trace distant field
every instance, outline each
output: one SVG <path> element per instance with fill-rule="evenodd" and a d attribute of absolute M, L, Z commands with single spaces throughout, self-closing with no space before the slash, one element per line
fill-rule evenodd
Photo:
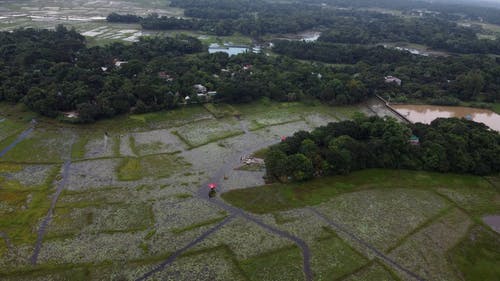
<path fill-rule="evenodd" d="M 126 42 L 132 42 L 138 40 L 139 36 L 151 34 L 156 34 L 141 31 L 140 25 L 136 24 L 125 24 L 109 23 L 105 21 L 105 17 L 112 12 L 136 14 L 144 16 L 154 12 L 160 15 L 177 16 L 183 15 L 183 10 L 176 8 L 169 7 L 167 1 L 158 0 L 154 1 L 106 1 L 100 0 L 91 2 L 80 0 L 63 1 L 61 0 L 37 1 L 27 0 L 29 1 L 11 2 L 1 8 L 3 8 L 0 12 L 0 30 L 4 31 L 19 28 L 42 28 L 51 29 L 60 24 L 74 28 L 88 38 L 88 41 L 91 46 L 104 44 L 117 41 Z"/>
<path fill-rule="evenodd" d="M 486 23 L 475 21 L 470 21 L 472 22 L 466 21 L 468 22 L 462 22 L 462 24 L 476 24 L 482 26 L 485 30 L 490 31 L 496 33 L 500 33 L 500 25 L 498 25 Z"/>
<path fill-rule="evenodd" d="M 18 28 L 30 28 L 53 29 L 56 25 L 61 24 L 76 30 L 86 36 L 88 45 L 93 46 L 104 45 L 115 42 L 130 43 L 138 40 L 139 36 L 174 36 L 180 34 L 184 34 L 198 38 L 207 45 L 214 43 L 229 43 L 251 45 L 253 40 L 249 37 L 238 34 L 230 36 L 219 36 L 209 35 L 201 32 L 185 30 L 151 31 L 142 29 L 139 24 L 110 23 L 105 21 L 105 17 L 112 12 L 116 12 L 124 14 L 129 13 L 144 16 L 154 12 L 163 15 L 178 17 L 183 15 L 183 9 L 168 7 L 168 1 L 159 0 L 153 1 L 144 1 L 146 0 L 112 2 L 99 0 L 88 3 L 87 1 L 77 0 L 66 1 L 56 0 L 45 1 L 43 4 L 37 1 L 28 0 L 21 3 L 13 3 L 4 7 L 7 8 L 0 11 L 0 31 L 12 30 Z"/>

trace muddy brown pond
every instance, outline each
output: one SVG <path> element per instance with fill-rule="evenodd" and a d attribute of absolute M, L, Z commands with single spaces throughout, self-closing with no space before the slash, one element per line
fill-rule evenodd
<path fill-rule="evenodd" d="M 491 110 L 465 107 L 445 106 L 419 105 L 390 105 L 396 110 L 411 121 L 415 123 L 418 122 L 429 124 L 434 120 L 438 118 L 448 118 L 452 117 L 463 118 L 471 118 L 472 121 L 483 123 L 496 131 L 500 131 L 500 115 L 493 112 Z"/>

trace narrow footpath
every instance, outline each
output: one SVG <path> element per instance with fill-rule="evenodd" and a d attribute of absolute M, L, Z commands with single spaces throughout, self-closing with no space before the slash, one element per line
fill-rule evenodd
<path fill-rule="evenodd" d="M 414 279 L 420 281 L 426 281 L 426 280 L 398 263 L 384 254 L 375 247 L 347 230 L 347 228 L 336 222 L 330 219 L 321 213 L 317 210 L 311 207 L 307 208 L 318 217 L 325 221 L 331 227 L 336 230 L 343 233 L 353 240 L 371 251 L 379 258 L 395 269 L 401 271 L 405 273 Z"/>
<path fill-rule="evenodd" d="M 2 157 L 11 150 L 18 144 L 25 139 L 31 134 L 34 129 L 34 127 L 31 127 L 21 133 L 16 139 L 16 140 L 1 151 L 0 152 L 0 157 Z"/>
<path fill-rule="evenodd" d="M 67 183 L 71 165 L 71 160 L 67 160 L 63 166 L 62 178 L 58 185 L 56 191 L 52 197 L 51 205 L 47 214 L 39 227 L 37 231 L 37 238 L 33 255 L 30 259 L 32 266 L 37 264 L 39 254 L 42 246 L 43 238 L 50 223 L 52 219 L 54 210 L 57 202 L 60 195 Z"/>
<path fill-rule="evenodd" d="M 199 237 L 192 241 L 182 248 L 176 251 L 163 262 L 156 266 L 151 270 L 136 280 L 141 281 L 146 280 L 154 274 L 163 270 L 170 265 L 180 256 L 186 251 L 204 240 L 209 236 L 220 229 L 234 218 L 234 216 L 229 216 L 217 225 L 201 235 Z"/>

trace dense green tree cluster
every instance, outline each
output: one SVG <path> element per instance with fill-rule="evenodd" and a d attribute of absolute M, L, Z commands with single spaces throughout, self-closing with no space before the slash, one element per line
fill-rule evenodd
<path fill-rule="evenodd" d="M 364 44 L 401 41 L 428 45 L 433 48 L 462 53 L 500 53 L 500 40 L 477 39 L 476 34 L 483 31 L 481 26 L 469 27 L 458 26 L 450 17 L 431 13 L 421 17 L 403 17 L 361 10 L 343 9 L 338 9 L 332 6 L 325 6 L 318 3 L 296 3 L 237 0 L 205 0 L 201 1 L 172 1 L 171 5 L 185 9 L 185 15 L 192 18 L 186 19 L 152 15 L 140 20 L 145 29 L 189 29 L 200 30 L 220 35 L 230 35 L 236 32 L 246 35 L 257 37 L 267 34 L 273 34 L 294 33 L 314 28 L 332 28 L 328 31 L 323 33 L 320 40 L 335 43 Z M 344 3 L 340 1 L 337 5 L 349 7 L 349 3 Z M 370 8 L 374 3 L 362 3 Z M 494 10 L 500 17 L 500 10 Z M 128 20 L 129 16 L 125 14 L 124 19 Z"/>
<path fill-rule="evenodd" d="M 461 4 L 442 1 L 432 1 L 410 0 L 397 1 L 389 0 L 309 0 L 310 3 L 320 4 L 325 3 L 345 8 L 367 8 L 371 7 L 376 8 L 382 8 L 392 10 L 397 10 L 401 11 L 405 14 L 412 14 L 415 10 L 437 12 L 441 18 L 451 20 L 465 20 L 484 21 L 495 24 L 500 24 L 500 6 L 493 7 L 493 2 L 481 1 L 467 3 L 467 1 L 463 1 Z"/>
<path fill-rule="evenodd" d="M 0 33 L 0 61 L 1 71 L 0 100 L 24 103 L 41 114 L 54 117 L 65 111 L 79 111 L 81 121 L 87 122 L 132 111 L 137 113 L 172 108 L 184 102 L 186 96 L 191 96 L 190 102 L 196 102 L 199 97 L 193 88 L 194 84 L 202 84 L 212 91 L 217 91 L 216 100 L 237 103 L 250 101 L 264 97 L 281 101 L 318 99 L 330 104 L 346 104 L 359 102 L 367 98 L 369 92 L 362 82 L 349 74 L 334 72 L 329 66 L 307 64 L 285 57 L 269 57 L 262 54 L 249 53 L 230 57 L 224 53 L 207 54 L 199 39 L 183 36 L 174 38 L 148 37 L 130 45 L 115 43 L 102 47 L 86 48 L 84 37 L 73 31 L 59 26 L 56 31 L 26 29 Z"/>
<path fill-rule="evenodd" d="M 425 170 L 444 172 L 467 173 L 482 175 L 500 172 L 500 135 L 483 124 L 456 118 L 435 120 L 429 125 L 419 123 L 414 125 L 404 125 L 393 119 L 384 119 L 377 117 L 359 117 L 352 121 L 344 121 L 317 128 L 311 132 L 300 131 L 278 144 L 271 147 L 266 156 L 266 163 L 267 177 L 284 181 L 293 180 L 297 181 L 309 179 L 316 176 L 344 174 L 357 170 L 369 168 L 383 168 Z M 419 137 L 419 143 L 415 141 L 415 136 Z"/>
<path fill-rule="evenodd" d="M 321 41 L 333 43 L 362 44 L 369 44 L 385 42 L 408 42 L 426 45 L 434 49 L 438 49 L 459 53 L 500 53 L 500 40 L 478 39 L 476 33 L 479 31 L 469 27 L 464 27 L 450 21 L 442 19 L 436 16 L 430 16 L 422 18 L 405 18 L 381 14 L 365 17 L 346 17 L 336 23 L 333 28 L 323 33 L 319 39 Z"/>
<path fill-rule="evenodd" d="M 190 18 L 188 19 L 154 15 L 154 14 L 141 19 L 141 24 L 144 29 L 161 30 L 183 29 L 192 30 L 198 30 L 212 33 L 221 36 L 231 35 L 236 32 L 253 37 L 258 37 L 267 34 L 294 33 L 323 25 L 327 26 L 331 26 L 334 19 L 339 12 L 334 10 L 322 10 L 315 7 L 305 6 L 301 9 L 301 5 L 279 6 L 266 7 L 256 15 L 257 12 L 240 14 L 239 18 L 216 18 L 219 13 L 225 13 L 226 10 L 217 10 L 213 8 L 200 10 L 198 14 L 206 13 L 199 18 Z M 194 12 L 190 10 L 186 10 L 186 15 L 191 13 L 194 17 Z M 212 13 L 209 17 L 208 13 Z"/>
<path fill-rule="evenodd" d="M 399 51 L 385 48 L 381 46 L 374 47 L 341 45 L 321 42 L 298 42 L 281 40 L 275 42 L 274 52 L 294 58 L 312 60 L 345 65 L 336 69 L 341 72 L 354 74 L 369 88 L 371 94 L 379 94 L 396 101 L 418 100 L 443 105 L 452 105 L 457 104 L 461 101 L 477 101 L 494 102 L 500 100 L 500 60 L 488 56 L 466 55 L 439 57 L 413 55 L 408 52 Z M 382 76 L 394 75 L 403 81 L 401 86 L 384 83 Z"/>
<path fill-rule="evenodd" d="M 162 85 L 157 76 L 147 75 L 147 64 L 155 58 L 170 59 L 180 55 L 201 52 L 204 48 L 199 40 L 189 37 L 167 38 L 143 38 L 139 42 L 127 45 L 117 43 L 102 47 L 86 48 L 84 37 L 73 30 L 58 26 L 55 31 L 27 29 L 20 29 L 13 32 L 0 32 L 0 101 L 23 102 L 32 109 L 44 115 L 55 117 L 62 111 L 77 110 L 81 113 L 82 121 L 91 121 L 96 118 L 113 116 L 117 114 L 127 112 L 139 102 L 150 104 L 154 107 L 169 107 L 174 105 L 166 87 Z M 129 61 L 121 66 L 117 61 Z M 155 104 L 149 103 L 151 99 Z"/>
<path fill-rule="evenodd" d="M 108 22 L 123 23 L 139 23 L 142 19 L 142 17 L 136 15 L 130 14 L 120 14 L 113 12 L 108 15 L 106 19 Z"/>
<path fill-rule="evenodd" d="M 155 14 L 151 14 L 144 18 L 140 21 L 142 28 L 152 30 L 176 30 L 180 29 L 185 30 L 196 30 L 200 31 L 216 33 L 218 35 L 230 35 L 230 33 L 223 33 L 215 32 L 215 28 L 217 25 L 217 21 L 213 20 L 205 19 L 198 19 L 190 18 L 192 19 L 161 16 Z"/>
<path fill-rule="evenodd" d="M 478 39 L 476 34 L 484 31 L 481 26 L 469 27 L 460 26 L 449 18 L 438 14 L 430 14 L 420 17 L 405 17 L 360 10 L 340 9 L 330 6 L 324 6 L 313 3 L 279 3 L 260 1 L 234 0 L 204 0 L 202 1 L 172 1 L 171 5 L 185 9 L 185 15 L 190 18 L 181 18 L 162 16 L 155 14 L 150 15 L 144 18 L 132 15 L 120 15 L 113 13 L 108 16 L 108 21 L 117 22 L 140 22 L 144 29 L 163 30 L 181 29 L 190 30 L 198 30 L 215 34 L 220 36 L 232 34 L 236 32 L 253 37 L 258 37 L 268 34 L 277 34 L 294 33 L 315 28 L 331 28 L 322 34 L 320 40 L 326 42 L 356 44 L 368 44 L 384 42 L 408 42 L 428 45 L 435 49 L 440 49 L 460 53 L 491 53 L 500 54 L 500 40 Z"/>

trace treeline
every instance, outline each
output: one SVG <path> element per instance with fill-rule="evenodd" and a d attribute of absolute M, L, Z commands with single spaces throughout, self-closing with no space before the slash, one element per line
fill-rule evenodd
<path fill-rule="evenodd" d="M 355 17 L 345 18 L 337 23 L 333 28 L 321 34 L 320 41 L 332 43 L 361 44 L 371 44 L 385 42 L 408 42 L 426 45 L 434 49 L 458 53 L 491 53 L 500 54 L 500 40 L 478 39 L 476 33 L 482 30 L 478 30 L 468 27 L 462 27 L 453 22 L 441 19 L 438 17 L 430 16 L 422 18 L 405 18 L 379 14 L 380 15 L 369 17 Z"/>
<path fill-rule="evenodd" d="M 232 1 L 224 0 L 182 1 L 173 1 L 171 5 L 185 9 L 185 14 L 195 18 L 217 20 L 201 23 L 211 26 L 203 30 L 213 31 L 220 35 L 227 35 L 237 32 L 251 36 L 261 36 L 265 34 L 273 34 L 294 33 L 315 28 L 331 28 L 331 30 L 323 33 L 320 39 L 326 42 L 354 44 L 368 44 L 386 42 L 407 42 L 423 44 L 433 48 L 460 53 L 491 53 L 500 54 L 500 40 L 478 39 L 476 33 L 484 32 L 481 26 L 467 27 L 460 26 L 455 23 L 457 12 L 468 13 L 477 20 L 484 19 L 478 14 L 495 15 L 500 19 L 500 10 L 468 6 L 460 6 L 464 12 L 460 12 L 454 5 L 426 4 L 435 7 L 439 7 L 438 13 L 424 13 L 423 17 L 407 18 L 381 13 L 350 9 L 383 6 L 394 9 L 400 9 L 408 13 L 412 12 L 412 2 L 424 5 L 426 2 L 410 1 L 401 1 L 397 3 L 393 1 L 331 1 L 332 6 L 324 6 L 324 2 L 280 3 L 240 0 Z M 219 16 L 219 12 L 225 13 L 230 11 L 231 15 Z M 349 9 L 336 9 L 339 5 Z"/>
<path fill-rule="evenodd" d="M 310 3 L 321 4 L 326 3 L 340 7 L 349 8 L 368 8 L 372 7 L 383 8 L 391 10 L 398 10 L 403 12 L 406 14 L 410 14 L 415 10 L 424 10 L 438 12 L 441 18 L 449 20 L 465 20 L 484 21 L 495 24 L 500 24 L 500 10 L 497 4 L 497 8 L 481 5 L 488 2 L 471 3 L 465 3 L 461 4 L 455 3 L 451 3 L 411 0 L 400 1 L 384 0 L 311 0 Z"/>
<path fill-rule="evenodd" d="M 208 32 L 220 36 L 227 36 L 236 33 L 240 33 L 248 36 L 257 37 L 267 34 L 275 34 L 294 33 L 324 25 L 331 26 L 336 13 L 334 10 L 323 10 L 315 8 L 314 9 L 305 7 L 301 10 L 301 6 L 292 6 L 284 7 L 276 6 L 276 8 L 268 7 L 259 12 L 257 17 L 255 13 L 241 14 L 236 12 L 231 16 L 225 16 L 220 14 L 226 14 L 228 10 L 218 10 L 214 8 L 189 10 L 185 11 L 186 15 L 189 15 L 195 18 L 181 18 L 162 16 L 156 14 L 152 14 L 145 17 L 141 17 L 132 15 L 126 15 L 112 14 L 108 15 L 107 20 L 113 22 L 134 23 L 139 22 L 144 29 L 157 30 L 170 30 L 175 29 L 196 30 Z"/>
<path fill-rule="evenodd" d="M 157 15 L 159 14 L 154 13 L 144 17 L 128 14 L 123 15 L 115 13 L 112 13 L 107 16 L 107 22 L 120 23 L 140 23 L 143 29 L 154 30 L 172 30 L 176 29 L 189 30 L 195 30 L 211 32 L 216 24 L 212 21 L 196 19 L 189 19 L 172 17 L 162 16 Z"/>
<path fill-rule="evenodd" d="M 112 13 L 107 16 L 107 22 L 120 23 L 140 23 L 143 29 L 152 30 L 191 30 L 202 31 L 219 35 L 219 36 L 230 35 L 234 32 L 232 28 L 222 26 L 225 24 L 218 24 L 218 21 L 206 19 L 193 19 L 159 16 L 156 12 L 145 17 L 127 14 L 123 15 L 115 13 Z"/>
<path fill-rule="evenodd" d="M 128 45 L 115 43 L 102 47 L 86 48 L 84 37 L 73 31 L 60 26 L 54 31 L 26 29 L 0 33 L 0 81 L 0 101 L 23 102 L 33 110 L 47 116 L 55 117 L 66 111 L 78 111 L 82 123 L 130 112 L 138 113 L 173 108 L 183 103 L 188 95 L 194 103 L 200 98 L 192 86 L 202 83 L 210 91 L 217 91 L 216 100 L 237 103 L 250 101 L 264 97 L 280 101 L 307 100 L 313 101 L 317 99 L 330 104 L 346 104 L 359 102 L 367 98 L 369 93 L 363 82 L 351 75 L 333 72 L 328 66 L 307 64 L 285 57 L 268 57 L 263 54 L 249 53 L 231 57 L 224 53 L 208 54 L 200 41 L 192 37 L 180 36 L 175 38 L 151 37 L 141 38 L 139 42 Z"/>
<path fill-rule="evenodd" d="M 270 147 L 265 159 L 267 178 L 283 181 L 299 181 L 327 175 L 346 174 L 352 171 L 370 168 L 382 168 L 423 170 L 443 172 L 467 173 L 483 175 L 500 172 L 500 135 L 483 124 L 452 118 L 448 119 L 442 118 L 434 121 L 429 125 L 418 123 L 414 125 L 404 125 L 393 119 L 384 119 L 377 117 L 358 117 L 351 121 L 344 121 L 317 128 L 311 132 L 300 131 L 278 144 Z"/>
<path fill-rule="evenodd" d="M 139 23 L 142 19 L 142 17 L 136 15 L 130 14 L 122 14 L 114 13 L 115 12 L 111 13 L 106 17 L 106 19 L 108 22 L 119 23 Z"/>
<path fill-rule="evenodd" d="M 184 14 L 189 17 L 209 19 L 237 19 L 249 13 L 260 11 L 262 7 L 269 4 L 259 0 L 255 1 L 247 0 L 241 0 L 237 1 L 229 0 L 220 0 L 216 1 L 210 0 L 189 0 L 185 1 L 179 0 L 173 0 L 170 5 L 184 9 Z"/>
<path fill-rule="evenodd" d="M 411 60 L 411 57 L 406 52 L 385 48 L 382 46 L 370 47 L 359 45 L 352 45 L 336 44 L 321 42 L 292 41 L 288 40 L 275 40 L 273 43 L 273 52 L 299 59 L 319 61 L 328 63 L 339 64 L 355 64 L 359 62 L 364 62 L 372 65 L 379 64 L 396 63 Z"/>
<path fill-rule="evenodd" d="M 185 9 L 185 15 L 191 18 L 179 18 L 163 16 L 152 14 L 145 17 L 140 17 L 132 15 L 120 15 L 113 13 L 108 16 L 108 21 L 130 23 L 139 21 L 144 29 L 161 30 L 183 29 L 188 30 L 197 30 L 223 36 L 239 33 L 257 38 L 267 34 L 280 34 L 293 33 L 316 28 L 331 28 L 322 34 L 320 41 L 334 43 L 359 44 L 369 44 L 385 42 L 407 42 L 423 44 L 433 48 L 460 53 L 491 53 L 500 54 L 500 40 L 478 39 L 476 34 L 484 31 L 479 24 L 473 28 L 460 26 L 448 19 L 443 19 L 440 15 L 430 14 L 420 18 L 405 18 L 398 16 L 359 10 L 343 10 L 332 7 L 303 3 L 271 3 L 259 1 L 253 2 L 242 0 L 233 1 L 218 0 L 214 1 L 174 1 L 170 4 Z"/>
<path fill-rule="evenodd" d="M 429 57 L 413 55 L 408 52 L 399 51 L 385 48 L 381 46 L 373 47 L 345 45 L 320 42 L 301 42 L 281 40 L 274 42 L 273 52 L 299 59 L 319 61 L 329 63 L 340 64 L 336 69 L 340 72 L 355 74 L 374 94 L 382 95 L 393 101 L 405 102 L 409 100 L 416 100 L 443 105 L 456 105 L 461 101 L 473 101 L 494 102 L 500 100 L 500 60 L 488 56 L 470 55 L 464 55 L 444 57 Z M 390 75 L 395 76 L 403 81 L 401 86 L 385 83 L 381 77 Z"/>

